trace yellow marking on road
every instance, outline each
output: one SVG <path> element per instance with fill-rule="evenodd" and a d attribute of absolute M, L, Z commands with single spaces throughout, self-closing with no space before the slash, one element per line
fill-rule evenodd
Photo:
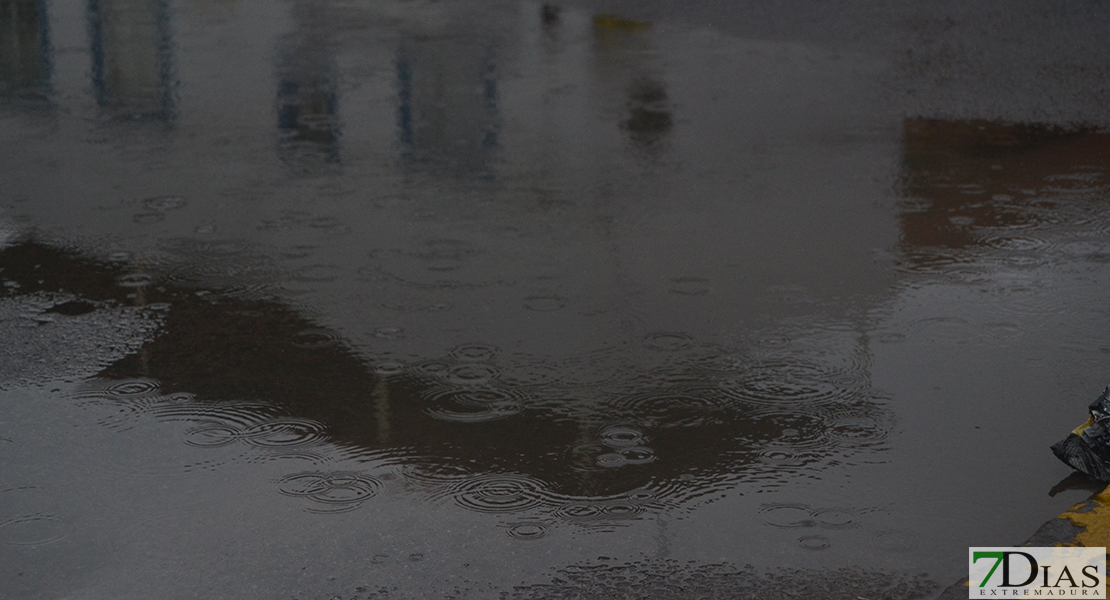
<path fill-rule="evenodd" d="M 1095 504 L 1093 510 L 1082 512 L 1076 512 L 1083 504 L 1076 505 L 1071 510 L 1060 515 L 1060 518 L 1066 518 L 1074 524 L 1084 528 L 1074 539 L 1075 544 L 1086 547 L 1110 547 L 1110 488 L 1106 488 L 1089 501 Z"/>

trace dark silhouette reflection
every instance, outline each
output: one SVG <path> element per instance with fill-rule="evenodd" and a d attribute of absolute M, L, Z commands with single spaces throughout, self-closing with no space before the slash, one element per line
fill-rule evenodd
<path fill-rule="evenodd" d="M 541 17 L 542 23 L 546 26 L 554 26 L 560 21 L 561 9 L 559 6 L 550 4 L 544 4 L 541 8 Z"/>
<path fill-rule="evenodd" d="M 48 101 L 50 72 L 51 68 L 49 32 L 45 1 L 41 0 L 0 0 L 0 97 L 42 103 Z"/>
<path fill-rule="evenodd" d="M 491 40 L 470 40 L 447 36 L 433 37 L 412 37 L 402 43 L 397 53 L 396 70 L 398 93 L 398 134 L 402 149 L 402 163 L 406 168 L 469 178 L 485 178 L 493 176 L 494 161 L 499 144 L 498 91 L 495 42 Z"/>
<path fill-rule="evenodd" d="M 644 155 L 655 155 L 665 148 L 664 143 L 674 124 L 665 84 L 657 75 L 651 74 L 650 59 L 653 54 L 649 33 L 650 23 L 635 21 L 610 14 L 598 14 L 593 19 L 593 42 L 595 65 L 599 79 L 608 86 L 610 82 L 628 81 L 625 86 L 624 115 L 619 124 L 635 152 Z"/>
<path fill-rule="evenodd" d="M 296 23 L 295 31 L 279 39 L 277 51 L 277 123 L 279 134 L 278 148 L 281 159 L 296 171 L 306 174 L 317 174 L 335 172 L 340 164 L 340 122 L 338 114 L 339 95 L 334 46 L 327 33 L 329 25 L 324 19 L 326 9 L 316 2 L 303 2 L 296 5 L 292 11 Z"/>
<path fill-rule="evenodd" d="M 116 118 L 170 120 L 174 115 L 174 92 L 172 78 L 172 48 L 170 30 L 170 8 L 167 0 L 90 0 L 88 7 L 92 62 L 92 83 L 97 102 Z"/>
<path fill-rule="evenodd" d="M 764 353 L 754 356 L 728 354 L 710 348 L 676 359 L 665 353 L 691 346 L 690 338 L 669 332 L 649 336 L 643 351 L 666 356 L 656 368 L 626 363 L 607 379 L 597 377 L 589 356 L 576 365 L 500 357 L 496 348 L 474 344 L 457 347 L 438 358 L 407 364 L 367 361 L 350 350 L 342 340 L 275 300 L 175 288 L 158 278 L 95 262 L 31 241 L 0 251 L 0 273 L 19 287 L 4 286 L 4 295 L 62 291 L 66 296 L 47 309 L 62 320 L 120 304 L 161 304 L 165 318 L 159 335 L 136 352 L 106 367 L 81 395 L 196 424 L 186 434 L 186 443 L 200 447 L 245 443 L 265 452 L 329 453 L 336 448 L 403 461 L 415 490 L 425 490 L 429 497 L 451 496 L 464 507 L 491 512 L 547 511 L 550 516 L 584 524 L 597 516 L 606 524 L 650 510 L 678 509 L 714 491 L 744 483 L 773 488 L 794 477 L 817 477 L 834 464 L 850 464 L 862 452 L 873 463 L 890 429 L 886 413 L 869 388 L 866 353 L 833 365 Z M 366 477 L 294 473 L 285 483 L 287 496 L 317 496 L 318 484 L 365 490 L 379 483 Z"/>
<path fill-rule="evenodd" d="M 664 84 L 649 77 L 642 77 L 634 81 L 629 89 L 628 116 L 621 124 L 631 140 L 642 149 L 649 150 L 656 149 L 673 127 L 671 112 L 667 108 L 667 96 Z"/>
<path fill-rule="evenodd" d="M 917 118 L 904 121 L 902 184 L 907 201 L 901 214 L 902 242 L 907 250 L 926 248 L 957 250 L 1005 243 L 1005 235 L 1033 236 L 1026 242 L 1035 244 L 1039 229 L 1071 219 L 1087 220 L 1095 215 L 1085 213 L 1097 208 L 1087 197 L 1105 184 L 1110 162 L 1110 135 L 1087 128 L 1029 124 L 1007 124 L 984 121 L 949 121 Z M 945 259 L 931 254 L 918 256 L 918 260 Z"/>

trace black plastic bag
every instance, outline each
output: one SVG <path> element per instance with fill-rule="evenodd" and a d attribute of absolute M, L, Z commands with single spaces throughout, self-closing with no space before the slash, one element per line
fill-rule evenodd
<path fill-rule="evenodd" d="M 1077 428 L 1063 440 L 1051 446 L 1053 453 L 1061 460 L 1076 470 L 1100 481 L 1110 481 L 1110 385 L 1102 393 L 1089 407 L 1090 416 L 1086 422 Z"/>

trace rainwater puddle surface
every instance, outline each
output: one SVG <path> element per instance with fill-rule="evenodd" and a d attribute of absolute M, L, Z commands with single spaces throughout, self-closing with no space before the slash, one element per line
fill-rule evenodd
<path fill-rule="evenodd" d="M 1085 406 L 1102 388 L 1110 355 L 1105 297 L 1110 251 L 1107 199 L 1110 138 L 1081 104 L 1012 106 L 975 101 L 925 110 L 909 88 L 935 79 L 930 67 L 894 60 L 850 34 L 838 42 L 755 15 L 771 36 L 646 4 L 619 14 L 592 5 L 483 2 L 480 9 L 440 3 L 102 1 L 84 5 L 17 0 L 0 13 L 4 47 L 0 103 L 0 588 L 12 598 L 603 598 L 638 590 L 655 597 L 927 598 L 963 575 L 967 547 L 1019 544 L 1044 521 L 1083 499 L 1090 489 L 1049 490 L 1070 473 L 1047 449 L 1082 420 Z M 907 4 L 911 16 L 878 15 L 872 41 L 884 49 L 939 51 L 898 28 L 930 32 L 948 21 Z M 1045 117 L 1079 111 L 1084 123 Z"/>

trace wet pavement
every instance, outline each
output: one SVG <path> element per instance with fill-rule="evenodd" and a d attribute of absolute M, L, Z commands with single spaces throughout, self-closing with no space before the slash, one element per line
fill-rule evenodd
<path fill-rule="evenodd" d="M 1106 386 L 1110 328 L 1105 297 L 1110 270 L 1110 55 L 1102 40 L 1110 9 L 1099 3 L 794 3 L 773 7 L 729 3 L 390 2 L 199 0 L 0 1 L 0 534 L 0 596 L 15 598 L 929 598 L 965 574 L 966 547 L 1016 544 L 1100 487 L 1071 473 L 1047 448 L 1085 418 L 1085 406 Z"/>

